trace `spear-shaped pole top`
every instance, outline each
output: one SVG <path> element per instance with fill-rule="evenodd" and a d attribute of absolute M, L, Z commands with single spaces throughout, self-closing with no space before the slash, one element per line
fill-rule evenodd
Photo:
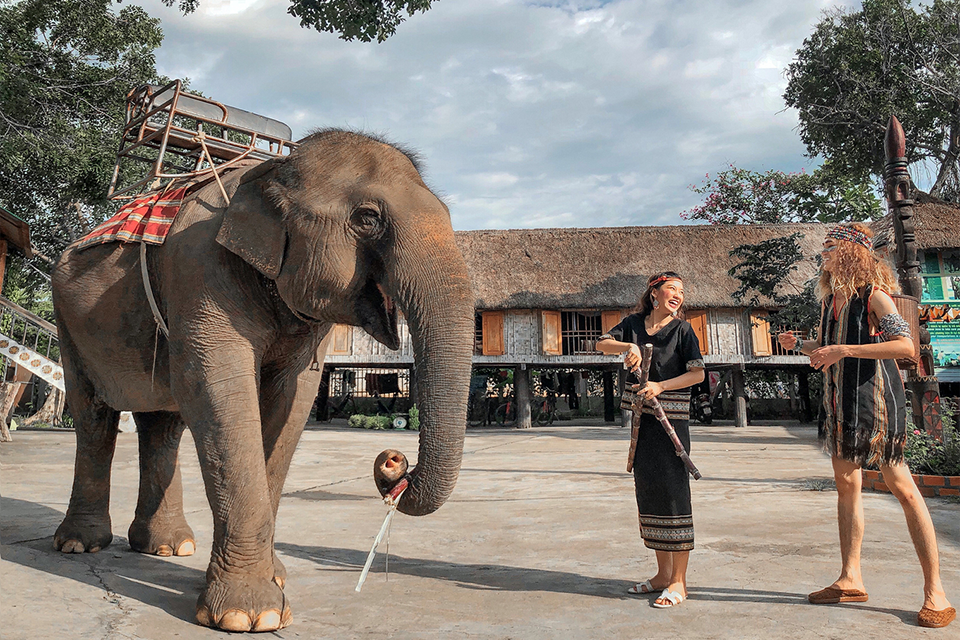
<path fill-rule="evenodd" d="M 886 161 L 890 162 L 895 159 L 905 157 L 905 135 L 902 127 L 898 120 L 895 116 L 891 115 L 885 135 L 884 146 Z"/>

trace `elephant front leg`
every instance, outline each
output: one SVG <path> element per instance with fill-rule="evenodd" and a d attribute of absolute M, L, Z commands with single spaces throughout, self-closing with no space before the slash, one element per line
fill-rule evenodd
<path fill-rule="evenodd" d="M 74 422 L 77 442 L 73 488 L 66 516 L 55 532 L 54 547 L 64 553 L 97 552 L 112 543 L 112 531 L 109 510 L 111 467 L 116 445 L 120 413 L 99 400 L 91 383 L 81 374 L 74 372 L 73 368 L 67 368 L 68 381 L 66 397 Z M 70 346 L 65 333 L 62 345 L 62 352 L 65 357 Z"/>
<path fill-rule="evenodd" d="M 184 370 L 191 374 L 175 385 L 183 418 L 190 426 L 197 448 L 208 499 L 213 513 L 214 533 L 210 563 L 206 575 L 207 583 L 197 601 L 197 619 L 200 624 L 231 631 L 272 631 L 286 626 L 291 621 L 291 611 L 281 589 L 274 581 L 273 545 L 274 521 L 267 481 L 259 416 L 257 384 L 253 354 L 234 353 L 228 348 L 218 348 L 215 363 L 208 352 L 206 362 L 187 360 Z"/>
<path fill-rule="evenodd" d="M 179 414 L 168 412 L 135 413 L 139 443 L 140 482 L 138 503 L 134 520 L 130 526 L 128 536 L 131 548 L 138 552 L 163 556 L 188 556 L 193 554 L 196 548 L 195 537 L 183 514 L 182 486 L 178 457 L 178 451 L 183 431 L 185 426 Z"/>
<path fill-rule="evenodd" d="M 268 486 L 274 518 L 276 518 L 284 484 L 294 452 L 301 436 L 319 387 L 321 371 L 308 369 L 295 376 L 288 373 L 274 376 L 265 375 L 261 387 L 261 415 L 263 430 L 263 442 Z M 286 580 L 286 569 L 273 550 L 275 580 L 282 589 Z"/>

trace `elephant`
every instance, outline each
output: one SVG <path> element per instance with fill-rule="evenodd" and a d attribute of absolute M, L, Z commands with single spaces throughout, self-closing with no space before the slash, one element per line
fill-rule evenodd
<path fill-rule="evenodd" d="M 444 504 L 457 482 L 462 456 L 472 352 L 474 313 L 471 279 L 455 241 L 448 208 L 422 181 L 416 156 L 375 137 L 352 131 L 326 128 L 305 137 L 289 155 L 225 174 L 222 189 L 213 181 L 185 199 L 164 243 L 147 247 L 129 241 L 66 249 L 55 266 L 53 291 L 68 403 L 77 438 L 74 478 L 68 510 L 54 537 L 55 548 L 64 553 L 96 552 L 112 542 L 109 508 L 110 475 L 120 410 L 133 410 L 138 429 L 140 493 L 128 537 L 131 548 L 145 554 L 188 555 L 196 550 L 194 534 L 184 517 L 178 450 L 184 427 L 191 430 L 214 523 L 211 557 L 195 614 L 199 624 L 231 631 L 270 631 L 288 626 L 293 616 L 282 591 L 287 576 L 273 549 L 276 515 L 285 477 L 318 390 L 328 335 L 336 322 L 359 326 L 392 350 L 399 347 L 397 309 L 405 315 L 412 340 L 418 404 L 422 417 L 417 465 L 404 475 L 409 483 L 397 506 L 402 513 L 425 516 Z M 168 335 L 161 334 L 145 290 L 146 276 Z"/>

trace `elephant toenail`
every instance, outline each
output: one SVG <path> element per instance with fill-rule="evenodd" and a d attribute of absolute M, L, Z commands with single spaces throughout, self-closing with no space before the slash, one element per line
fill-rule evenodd
<path fill-rule="evenodd" d="M 251 628 L 251 620 L 247 613 L 243 611 L 233 609 L 224 613 L 218 624 L 219 628 L 230 631 L 249 631 Z"/>
<path fill-rule="evenodd" d="M 189 556 L 194 554 L 196 549 L 194 541 L 190 540 L 186 540 L 177 548 L 176 555 L 179 556 Z"/>
<path fill-rule="evenodd" d="M 196 617 L 198 624 L 203 625 L 201 626 L 211 627 L 215 626 L 212 618 L 209 611 L 206 607 L 204 607 L 197 610 Z"/>
<path fill-rule="evenodd" d="M 259 615 L 253 627 L 252 631 L 272 631 L 280 628 L 281 620 L 281 616 L 279 612 L 275 610 L 268 610 Z"/>
<path fill-rule="evenodd" d="M 168 545 L 160 545 L 157 549 L 155 553 L 156 555 L 164 557 L 168 557 L 173 555 L 172 548 Z"/>
<path fill-rule="evenodd" d="M 83 553 L 84 551 L 83 545 L 77 540 L 66 540 L 60 550 L 64 553 Z"/>
<path fill-rule="evenodd" d="M 100 551 L 102 547 L 96 546 L 93 547 L 91 547 L 88 551 L 91 553 L 96 553 Z"/>

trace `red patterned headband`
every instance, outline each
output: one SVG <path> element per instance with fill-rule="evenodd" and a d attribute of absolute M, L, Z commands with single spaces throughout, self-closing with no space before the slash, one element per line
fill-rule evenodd
<path fill-rule="evenodd" d="M 827 238 L 830 238 L 852 242 L 861 245 L 869 250 L 873 250 L 872 242 L 870 238 L 864 233 L 852 227 L 839 225 L 829 231 L 826 235 Z"/>
<path fill-rule="evenodd" d="M 678 276 L 674 275 L 662 275 L 654 278 L 648 282 L 648 287 L 655 287 L 660 284 L 668 280 L 680 280 L 682 283 L 682 279 Z"/>

